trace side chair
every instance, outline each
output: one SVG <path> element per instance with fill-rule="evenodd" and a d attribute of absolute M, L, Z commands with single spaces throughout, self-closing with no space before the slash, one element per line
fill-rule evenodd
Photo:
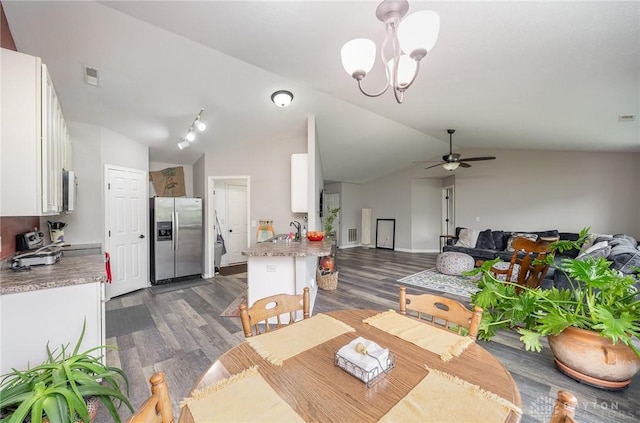
<path fill-rule="evenodd" d="M 174 416 L 168 387 L 165 381 L 163 372 L 158 372 L 153 374 L 149 380 L 151 387 L 151 395 L 133 415 L 127 419 L 126 423 L 174 423 Z"/>
<path fill-rule="evenodd" d="M 576 423 L 575 416 L 575 410 L 577 403 L 577 399 L 570 391 L 561 390 L 557 392 L 557 397 L 549 423 Z"/>
<path fill-rule="evenodd" d="M 490 269 L 496 278 L 516 283 L 519 285 L 531 288 L 536 288 L 541 285 L 549 268 L 549 264 L 535 263 L 534 260 L 544 260 L 548 254 L 549 242 L 534 241 L 521 237 L 514 239 L 512 245 L 515 250 L 507 267 L 503 261 L 501 267 L 499 262 Z"/>
<path fill-rule="evenodd" d="M 407 315 L 407 311 L 413 311 L 415 315 L 419 320 L 423 320 L 443 326 L 462 335 L 463 328 L 468 331 L 467 335 L 475 340 L 477 336 L 483 312 L 482 308 L 476 306 L 473 311 L 469 309 L 459 302 L 448 298 L 430 294 L 423 294 L 419 295 L 407 294 L 405 287 L 399 287 L 399 304 L 400 314 Z"/>
<path fill-rule="evenodd" d="M 254 335 L 254 329 L 256 335 L 261 333 L 260 327 L 264 325 L 265 332 L 270 332 L 272 324 L 269 324 L 269 318 L 276 318 L 275 328 L 278 329 L 283 326 L 281 316 L 289 314 L 289 324 L 294 323 L 297 311 L 302 311 L 304 320 L 309 317 L 310 303 L 310 292 L 308 287 L 305 287 L 302 294 L 293 295 L 287 294 L 278 294 L 257 300 L 252 306 L 247 308 L 246 304 L 240 305 L 240 315 L 245 337 L 250 337 Z"/>

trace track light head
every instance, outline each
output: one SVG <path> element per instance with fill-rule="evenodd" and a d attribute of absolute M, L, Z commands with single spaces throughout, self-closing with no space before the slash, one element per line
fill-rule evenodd
<path fill-rule="evenodd" d="M 189 147 L 190 146 L 190 142 L 185 139 L 183 139 L 177 144 L 180 150 L 183 150 Z"/>

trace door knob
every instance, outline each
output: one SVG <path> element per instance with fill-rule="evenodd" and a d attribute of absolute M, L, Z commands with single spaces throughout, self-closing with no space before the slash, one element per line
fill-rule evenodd
<path fill-rule="evenodd" d="M 140 239 L 144 239 L 146 237 L 142 234 L 140 234 L 139 237 Z"/>

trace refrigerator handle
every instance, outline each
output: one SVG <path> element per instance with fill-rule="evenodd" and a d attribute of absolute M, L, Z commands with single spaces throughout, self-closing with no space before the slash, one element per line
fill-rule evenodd
<path fill-rule="evenodd" d="M 174 229 L 175 237 L 174 250 L 178 250 L 179 248 L 179 214 L 176 210 L 175 215 L 175 224 Z"/>
<path fill-rule="evenodd" d="M 176 248 L 177 228 L 176 225 L 176 219 L 175 212 L 171 212 L 172 233 L 171 240 L 172 244 L 171 246 L 172 250 L 175 250 Z"/>

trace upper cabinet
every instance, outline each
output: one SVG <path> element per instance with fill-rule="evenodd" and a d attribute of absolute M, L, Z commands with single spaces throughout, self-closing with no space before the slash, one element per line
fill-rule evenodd
<path fill-rule="evenodd" d="M 291 154 L 291 211 L 294 213 L 308 213 L 308 154 Z"/>
<path fill-rule="evenodd" d="M 2 120 L 1 137 L 1 159 L 0 181 L 1 187 L 0 216 L 37 216 L 58 214 L 62 211 L 63 169 L 69 170 L 71 162 L 70 137 L 54 87 L 46 67 L 39 58 L 1 48 L 0 64 L 1 68 L 1 116 Z"/>

